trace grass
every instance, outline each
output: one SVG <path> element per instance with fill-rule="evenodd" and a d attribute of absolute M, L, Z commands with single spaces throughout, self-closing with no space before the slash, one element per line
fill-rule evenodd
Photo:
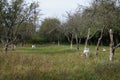
<path fill-rule="evenodd" d="M 80 56 L 82 52 L 83 48 L 83 46 L 80 47 L 82 48 L 78 51 L 77 49 L 76 51 L 75 44 L 72 50 L 70 49 L 68 45 L 63 45 L 59 46 L 55 45 L 36 45 L 38 46 L 34 49 L 31 48 L 31 46 L 21 47 L 17 46 L 19 47 L 14 51 L 9 50 L 8 54 L 4 56 L 5 55 L 0 54 L 0 80 L 119 80 L 120 78 L 120 49 L 118 49 L 116 50 L 115 59 L 112 63 L 108 60 L 109 52 L 109 47 L 105 47 L 107 50 L 106 52 L 102 52 L 102 49 L 103 47 L 100 47 L 100 55 L 99 53 L 98 57 L 94 57 L 94 50 L 95 46 L 89 46 L 90 50 L 90 56 L 89 58 L 85 58 Z"/>
<path fill-rule="evenodd" d="M 39 46 L 38 47 L 33 49 L 34 48 L 28 47 L 30 48 L 20 48 L 16 51 L 18 52 L 25 53 L 31 53 L 34 54 L 32 53 L 43 54 L 54 54 L 58 53 L 56 54 L 61 53 L 69 53 L 76 52 L 76 50 L 72 49 L 74 50 L 70 50 L 68 46 L 61 46 L 59 47 L 55 45 L 50 45 L 52 46 L 41 46 L 43 47 Z"/>

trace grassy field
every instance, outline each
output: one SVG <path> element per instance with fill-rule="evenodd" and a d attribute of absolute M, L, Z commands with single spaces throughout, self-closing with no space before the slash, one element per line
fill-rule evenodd
<path fill-rule="evenodd" d="M 0 80 L 119 80 L 120 78 L 120 48 L 116 49 L 115 60 L 112 62 L 109 61 L 109 47 L 105 47 L 107 51 L 106 52 L 102 52 L 102 48 L 104 47 L 100 47 L 100 52 L 98 56 L 99 57 L 94 57 L 94 52 L 95 46 L 89 46 L 90 50 L 90 57 L 88 58 L 82 57 L 80 56 L 83 50 L 83 47 L 85 46 L 81 46 L 79 52 L 77 49 L 76 51 L 75 45 L 72 50 L 70 49 L 69 45 L 63 45 L 59 46 L 55 45 L 37 45 L 36 48 L 32 49 L 31 46 L 27 45 L 29 46 L 21 47 L 18 46 L 16 50 L 14 51 L 9 50 L 7 55 L 4 55 L 0 54 Z"/>

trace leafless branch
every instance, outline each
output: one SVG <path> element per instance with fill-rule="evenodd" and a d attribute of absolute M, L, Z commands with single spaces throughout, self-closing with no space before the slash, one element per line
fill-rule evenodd
<path fill-rule="evenodd" d="M 113 48 L 115 49 L 119 47 L 120 45 L 120 43 L 118 44 Z"/>

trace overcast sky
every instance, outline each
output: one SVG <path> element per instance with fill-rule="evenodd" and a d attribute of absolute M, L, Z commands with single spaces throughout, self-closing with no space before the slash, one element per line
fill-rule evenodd
<path fill-rule="evenodd" d="M 43 19 L 47 17 L 56 17 L 60 19 L 61 19 L 65 18 L 62 16 L 66 14 L 66 11 L 73 11 L 77 8 L 77 4 L 79 4 L 85 6 L 89 6 L 89 5 L 91 2 L 91 0 L 24 0 L 29 2 L 38 1 L 39 1 L 40 5 L 41 13 L 45 15 L 42 15 L 42 17 Z"/>

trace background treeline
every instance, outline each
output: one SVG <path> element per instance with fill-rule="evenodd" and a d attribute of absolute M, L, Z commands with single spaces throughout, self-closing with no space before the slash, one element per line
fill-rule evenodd
<path fill-rule="evenodd" d="M 40 36 L 42 40 L 48 42 L 57 42 L 55 43 L 62 42 L 69 42 L 73 40 L 73 43 L 77 43 L 76 41 L 76 37 L 82 40 L 80 42 L 84 44 L 87 37 L 88 29 L 88 28 L 92 28 L 90 30 L 90 35 L 91 37 L 88 42 L 89 44 L 93 44 L 96 45 L 101 34 L 101 30 L 103 30 L 101 42 L 101 45 L 109 45 L 110 40 L 109 33 L 109 29 L 113 29 L 114 38 L 115 44 L 119 43 L 120 41 L 119 36 L 120 38 L 120 5 L 119 1 L 109 0 L 96 0 L 92 2 L 91 6 L 87 7 L 82 6 L 78 6 L 78 7 L 75 12 L 72 13 L 70 12 L 65 13 L 67 14 L 66 18 L 66 22 L 60 22 L 59 19 L 55 18 L 48 18 L 43 21 L 38 32 L 39 38 Z"/>
<path fill-rule="evenodd" d="M 87 36 L 87 32 L 89 31 L 86 29 L 91 28 L 90 35 L 93 35 L 92 38 L 90 38 L 89 42 L 87 43 L 96 45 L 97 42 L 100 35 L 101 33 L 100 29 L 102 29 L 103 28 L 103 25 L 107 27 L 107 26 L 110 26 L 110 28 L 113 27 L 114 30 L 115 43 L 117 43 L 120 42 L 119 37 L 120 37 L 120 30 L 119 30 L 119 26 L 120 26 L 119 20 L 120 21 L 120 4 L 119 4 L 119 1 L 113 1 L 113 0 L 93 0 L 92 3 L 89 7 L 81 6 L 81 5 L 78 5 L 78 8 L 74 12 L 66 12 L 66 20 L 64 22 L 61 22 L 58 18 L 47 18 L 45 20 L 41 22 L 41 25 L 38 25 L 38 24 L 36 25 L 36 22 L 37 22 L 38 18 L 40 16 L 39 13 L 38 13 L 39 11 L 37 11 L 37 8 L 40 8 L 38 7 L 38 4 L 34 3 L 31 4 L 31 6 L 29 8 L 31 8 L 32 11 L 29 13 L 29 16 L 27 15 L 27 10 L 28 8 L 26 8 L 26 13 L 22 13 L 22 11 L 25 11 L 25 10 L 20 10 L 23 9 L 22 5 L 26 3 L 23 0 L 18 1 L 16 0 L 15 2 L 11 2 L 12 4 L 9 4 L 7 0 L 4 1 L 4 0 L 0 1 L 1 13 L 0 15 L 1 21 L 0 22 L 2 23 L 0 24 L 0 35 L 1 35 L 1 41 L 3 36 L 5 39 L 5 35 L 2 35 L 8 31 L 5 31 L 4 26 L 13 26 L 16 25 L 20 23 L 20 28 L 19 28 L 19 31 L 17 30 L 17 36 L 18 36 L 17 42 L 21 42 L 23 44 L 27 42 L 27 43 L 36 43 L 36 44 L 40 44 L 40 43 L 52 43 L 52 42 L 58 43 L 58 39 L 60 43 L 67 43 L 70 42 L 70 39 L 73 38 L 73 43 L 76 43 L 76 37 L 75 37 L 77 35 L 78 38 L 81 38 L 81 43 L 84 44 Z M 109 45 L 109 32 L 107 31 L 107 28 L 104 29 L 103 38 L 102 38 L 101 43 L 102 45 Z M 39 30 L 36 30 L 36 26 L 39 26 Z M 21 16 L 23 16 L 24 15 L 24 17 L 25 17 L 25 14 L 27 15 L 25 20 L 25 18 L 23 18 Z M 21 23 L 20 23 L 20 20 L 17 19 L 21 17 L 22 18 L 21 20 Z M 5 10 L 4 8 L 7 7 L 8 9 Z M 15 25 L 15 21 L 18 20 Z M 21 15 L 17 18 L 18 15 Z M 12 28 L 15 30 L 15 27 Z M 11 30 L 12 32 L 16 32 Z M 24 5 L 24 7 L 27 5 Z M 16 5 L 18 8 L 16 8 Z M 21 14 L 19 12 L 21 12 Z M 29 18 L 28 20 L 27 18 Z M 24 19 L 23 21 L 22 19 Z M 17 23 L 19 21 L 19 23 Z M 14 25 L 13 22 L 14 22 Z M 6 25 L 9 24 L 9 25 Z M 15 41 L 12 41 L 15 42 Z"/>

